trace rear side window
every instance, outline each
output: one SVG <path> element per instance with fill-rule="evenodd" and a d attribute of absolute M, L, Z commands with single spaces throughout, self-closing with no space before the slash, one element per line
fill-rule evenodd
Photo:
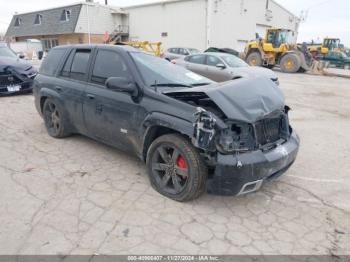
<path fill-rule="evenodd" d="M 172 48 L 168 51 L 171 53 L 178 54 L 178 48 Z"/>
<path fill-rule="evenodd" d="M 99 50 L 97 54 L 91 78 L 91 82 L 100 84 L 104 84 L 108 77 L 121 77 L 129 79 L 131 76 L 129 71 L 124 61 L 121 56 L 117 53 L 112 51 L 103 50 Z"/>
<path fill-rule="evenodd" d="M 206 55 L 194 55 L 189 57 L 188 58 L 187 56 L 186 61 L 197 64 L 205 64 L 206 57 L 204 56 Z"/>
<path fill-rule="evenodd" d="M 184 55 L 189 55 L 188 51 L 186 49 L 182 48 L 179 49 L 179 54 Z"/>
<path fill-rule="evenodd" d="M 215 66 L 221 63 L 222 65 L 222 63 L 219 58 L 218 58 L 214 56 L 208 56 L 207 59 L 207 65 L 211 66 Z"/>
<path fill-rule="evenodd" d="M 73 51 L 69 56 L 65 64 L 61 73 L 62 76 L 69 77 L 73 79 L 80 80 L 85 80 L 88 68 L 88 64 L 91 52 L 91 50 L 87 49 L 81 49 L 83 50 L 78 50 L 75 52 Z"/>
<path fill-rule="evenodd" d="M 70 73 L 70 77 L 74 79 L 80 80 L 84 80 L 87 72 L 88 67 L 88 63 L 90 56 L 90 50 L 78 50 L 75 54 L 75 55 L 73 59 Z"/>
<path fill-rule="evenodd" d="M 60 62 L 66 51 L 66 49 L 59 48 L 59 49 L 51 49 L 48 55 L 44 60 L 40 68 L 39 73 L 44 75 L 53 76 L 55 73 L 58 67 Z"/>

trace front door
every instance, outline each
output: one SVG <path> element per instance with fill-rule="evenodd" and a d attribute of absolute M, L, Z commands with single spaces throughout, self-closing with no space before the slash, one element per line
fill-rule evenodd
<path fill-rule="evenodd" d="M 232 77 L 230 77 L 228 71 L 225 69 L 227 68 L 220 68 L 216 66 L 220 64 L 223 65 L 225 65 L 223 61 L 217 57 L 210 55 L 207 56 L 207 60 L 208 70 L 207 77 L 214 81 L 218 82 L 222 82 L 227 81 L 232 79 Z"/>
<path fill-rule="evenodd" d="M 129 94 L 112 90 L 106 88 L 105 81 L 110 77 L 121 77 L 131 79 L 131 75 L 122 57 L 115 51 L 101 49 L 97 51 L 95 62 L 93 66 L 89 83 L 86 89 L 83 108 L 84 120 L 89 136 L 113 145 L 127 151 L 133 151 L 133 139 L 136 133 L 136 128 L 133 124 L 137 116 L 138 104 L 134 102 Z"/>

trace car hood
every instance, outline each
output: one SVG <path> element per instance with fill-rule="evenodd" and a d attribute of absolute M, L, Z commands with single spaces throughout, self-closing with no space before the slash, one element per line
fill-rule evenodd
<path fill-rule="evenodd" d="M 20 73 L 25 73 L 23 72 L 28 71 L 33 68 L 30 64 L 22 60 L 14 58 L 2 57 L 0 57 L 0 72 L 2 72 L 9 68 L 11 68 L 15 70 Z"/>
<path fill-rule="evenodd" d="M 226 82 L 219 84 L 214 84 L 200 87 L 172 90 L 174 91 L 168 90 L 162 93 L 171 96 L 180 94 L 184 96 L 193 94 L 204 93 L 221 109 L 228 119 L 253 123 L 278 110 L 283 110 L 285 103 L 284 95 L 280 89 L 270 80 L 265 77 L 256 77 L 258 78 L 248 79 L 244 78 Z"/>
<path fill-rule="evenodd" d="M 244 77 L 252 78 L 261 77 L 265 77 L 271 79 L 276 79 L 278 78 L 276 74 L 271 70 L 266 68 L 254 66 L 249 66 L 245 67 L 241 67 L 233 68 L 231 70 L 235 75 L 239 75 L 240 74 Z"/>

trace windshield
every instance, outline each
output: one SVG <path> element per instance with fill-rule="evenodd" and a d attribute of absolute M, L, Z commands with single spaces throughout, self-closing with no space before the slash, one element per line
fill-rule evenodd
<path fill-rule="evenodd" d="M 200 85 L 209 84 L 213 83 L 213 81 L 189 71 L 177 65 L 172 64 L 164 59 L 159 58 L 152 55 L 140 52 L 130 52 L 147 86 L 167 86 L 171 87 L 178 86 L 186 86 L 190 87 Z"/>
<path fill-rule="evenodd" d="M 16 54 L 9 48 L 7 47 L 0 47 L 0 57 L 4 57 L 17 58 Z"/>
<path fill-rule="evenodd" d="M 249 66 L 248 64 L 241 59 L 233 55 L 230 55 L 226 56 L 221 56 L 222 59 L 226 62 L 229 67 L 245 67 Z"/>
<path fill-rule="evenodd" d="M 190 48 L 188 49 L 191 54 L 197 54 L 201 52 L 198 50 L 198 49 Z"/>

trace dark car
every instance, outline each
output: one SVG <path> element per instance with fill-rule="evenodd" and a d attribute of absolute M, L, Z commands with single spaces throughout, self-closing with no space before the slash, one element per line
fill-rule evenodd
<path fill-rule="evenodd" d="M 135 154 L 146 163 L 151 184 L 161 194 L 178 201 L 187 201 L 198 197 L 205 189 L 211 193 L 225 195 L 238 195 L 258 190 L 264 181 L 277 177 L 286 171 L 295 160 L 299 146 L 299 138 L 289 124 L 288 115 L 289 108 L 285 104 L 282 92 L 271 80 L 265 78 L 241 79 L 219 84 L 166 61 L 127 46 L 91 45 L 56 47 L 50 51 L 43 63 L 34 83 L 35 104 L 38 111 L 43 117 L 47 131 L 52 137 L 61 138 L 74 133 L 82 134 L 125 151 Z"/>
<path fill-rule="evenodd" d="M 33 66 L 23 60 L 18 58 L 16 54 L 5 44 L 0 44 L 0 95 L 7 95 L 19 93 L 27 93 L 32 91 L 32 86 L 33 80 L 37 73 Z"/>
<path fill-rule="evenodd" d="M 350 69 L 350 57 L 347 56 L 344 52 L 334 51 L 330 51 L 326 54 L 317 56 L 317 59 L 324 61 L 327 61 L 332 65 L 339 68 Z"/>

